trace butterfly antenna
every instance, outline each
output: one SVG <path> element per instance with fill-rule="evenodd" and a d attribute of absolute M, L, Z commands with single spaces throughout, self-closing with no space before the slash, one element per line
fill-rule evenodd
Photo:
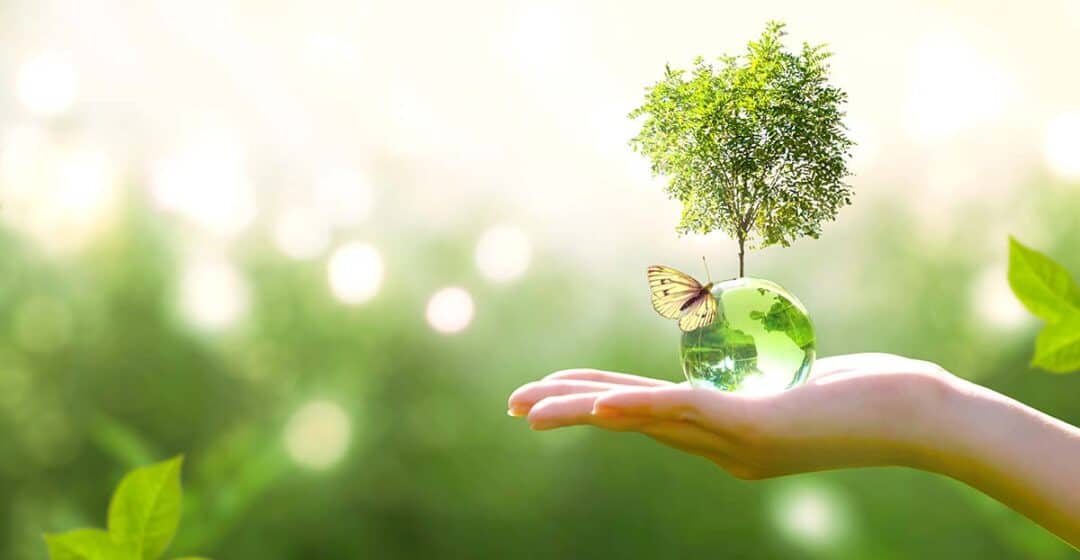
<path fill-rule="evenodd" d="M 711 274 L 708 268 L 707 263 L 705 256 L 702 256 L 703 263 L 707 274 L 707 277 L 709 281 L 709 283 L 712 283 Z"/>

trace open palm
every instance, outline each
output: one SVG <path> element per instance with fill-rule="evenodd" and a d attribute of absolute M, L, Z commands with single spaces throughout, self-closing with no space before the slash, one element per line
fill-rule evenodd
<path fill-rule="evenodd" d="M 933 426 L 920 426 L 926 408 L 936 406 L 952 376 L 932 363 L 886 354 L 857 354 L 818 359 L 806 384 L 791 390 L 767 396 L 741 395 L 626 374 L 585 369 L 564 370 L 518 388 L 509 398 L 509 414 L 527 417 L 531 428 L 541 430 L 585 424 L 615 431 L 635 431 L 680 450 L 705 457 L 738 478 L 755 479 L 794 473 L 846 467 L 894 464 L 918 464 L 926 436 L 933 436 Z"/>

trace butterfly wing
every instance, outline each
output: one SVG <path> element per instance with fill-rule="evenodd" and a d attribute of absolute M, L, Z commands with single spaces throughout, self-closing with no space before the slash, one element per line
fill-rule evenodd
<path fill-rule="evenodd" d="M 679 319 L 678 324 L 681 330 L 685 332 L 690 332 L 702 327 L 708 326 L 714 322 L 716 318 L 718 305 L 716 299 L 712 294 L 705 290 L 701 290 L 698 296 L 686 306 L 685 310 Z"/>
<path fill-rule="evenodd" d="M 673 268 L 659 265 L 653 265 L 648 268 L 647 274 L 651 292 L 652 303 L 655 310 L 662 316 L 669 319 L 681 319 L 685 314 L 687 304 L 702 292 L 702 285 L 693 278 Z"/>

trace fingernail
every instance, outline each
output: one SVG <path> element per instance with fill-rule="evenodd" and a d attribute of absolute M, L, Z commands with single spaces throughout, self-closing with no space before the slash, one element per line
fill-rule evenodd
<path fill-rule="evenodd" d="M 513 417 L 520 417 L 525 415 L 528 410 L 522 407 L 513 406 L 515 407 L 510 407 L 507 411 L 507 415 Z"/>

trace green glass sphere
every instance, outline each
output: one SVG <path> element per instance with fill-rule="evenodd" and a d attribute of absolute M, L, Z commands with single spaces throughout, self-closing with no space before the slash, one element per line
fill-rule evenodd
<path fill-rule="evenodd" d="M 681 359 L 684 372 L 690 384 L 746 393 L 773 393 L 799 385 L 806 380 L 815 357 L 815 334 L 809 315 L 804 306 L 789 292 L 771 281 L 744 277 L 718 283 L 710 289 L 718 304 L 717 316 L 712 324 L 683 334 L 681 342 Z"/>

